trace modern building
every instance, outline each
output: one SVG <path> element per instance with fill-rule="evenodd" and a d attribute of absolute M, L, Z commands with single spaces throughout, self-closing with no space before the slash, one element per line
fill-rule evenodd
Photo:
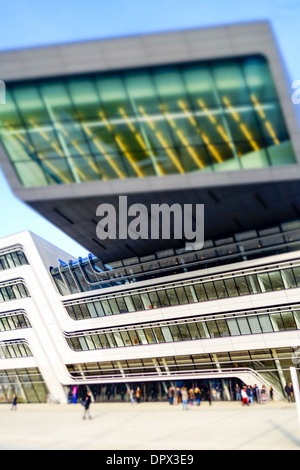
<path fill-rule="evenodd" d="M 299 126 L 291 101 L 288 80 L 269 23 L 260 22 L 238 25 L 122 38 L 4 52 L 0 54 L 0 78 L 6 82 L 6 104 L 0 107 L 0 164 L 15 195 L 65 232 L 92 254 L 77 260 L 28 231 L 1 240 L 0 305 L 1 352 L 0 373 L 0 396 L 7 401 L 16 390 L 26 401 L 43 401 L 49 396 L 60 402 L 66 402 L 68 391 L 90 387 L 96 400 L 111 395 L 120 399 L 133 384 L 142 388 L 143 398 L 164 397 L 170 384 L 197 384 L 229 399 L 233 398 L 235 383 L 273 387 L 277 398 L 282 398 L 286 381 L 290 381 L 289 366 L 298 364 L 300 317 L 300 198 L 299 194 L 300 162 Z M 127 195 L 129 204 L 138 203 L 150 208 L 152 204 L 205 204 L 205 243 L 202 249 L 186 250 L 184 239 L 98 239 L 97 234 L 97 206 L 106 202 L 118 209 L 118 199 Z"/>

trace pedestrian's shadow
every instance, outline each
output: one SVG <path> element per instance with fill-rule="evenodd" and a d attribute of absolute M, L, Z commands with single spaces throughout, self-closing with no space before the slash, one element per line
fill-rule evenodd
<path fill-rule="evenodd" d="M 269 423 L 272 424 L 273 428 L 280 432 L 285 438 L 293 442 L 299 447 L 300 447 L 300 438 L 299 438 L 294 435 L 277 423 L 271 420 L 269 420 Z"/>

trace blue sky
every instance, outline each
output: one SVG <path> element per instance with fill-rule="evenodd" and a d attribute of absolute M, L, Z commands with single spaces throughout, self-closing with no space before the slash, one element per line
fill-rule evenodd
<path fill-rule="evenodd" d="M 55 44 L 94 39 L 181 29 L 258 20 L 270 20 L 292 81 L 300 79 L 299 28 L 300 22 L 300 0 L 253 0 L 247 3 L 240 0 L 112 0 L 53 0 L 46 2 L 39 0 L 0 0 L 0 50 Z M 0 170 L 0 211 L 1 215 L 0 238 L 24 230 L 29 230 L 57 245 L 75 256 L 87 256 L 87 250 L 78 245 L 47 221 L 16 199 L 13 195 Z"/>

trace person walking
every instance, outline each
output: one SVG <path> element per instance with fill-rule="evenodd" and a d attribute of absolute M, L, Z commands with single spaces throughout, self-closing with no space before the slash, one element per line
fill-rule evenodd
<path fill-rule="evenodd" d="M 130 401 L 132 405 L 136 403 L 135 398 L 135 394 L 133 388 L 131 388 L 130 393 Z"/>
<path fill-rule="evenodd" d="M 183 406 L 183 410 L 188 410 L 188 392 L 186 387 L 184 385 L 181 389 L 181 397 Z"/>
<path fill-rule="evenodd" d="M 168 392 L 168 397 L 170 406 L 171 405 L 173 405 L 174 399 L 174 390 L 172 386 L 170 386 Z"/>
<path fill-rule="evenodd" d="M 16 412 L 17 408 L 17 395 L 14 395 L 13 397 L 11 410 L 13 411 L 14 409 Z"/>
<path fill-rule="evenodd" d="M 270 400 L 273 401 L 274 397 L 274 393 L 273 388 L 271 385 L 269 392 Z"/>
<path fill-rule="evenodd" d="M 209 387 L 206 392 L 206 397 L 208 401 L 210 406 L 212 405 L 212 399 L 211 394 L 210 387 Z"/>
<path fill-rule="evenodd" d="M 235 396 L 237 401 L 240 401 L 241 399 L 241 389 L 239 385 L 237 384 L 236 383 L 235 390 Z"/>
<path fill-rule="evenodd" d="M 141 391 L 140 387 L 137 387 L 136 394 L 136 399 L 137 403 L 140 403 L 141 401 Z"/>
<path fill-rule="evenodd" d="M 293 384 L 291 381 L 290 383 L 289 387 L 290 385 L 291 395 L 291 401 L 293 402 L 295 401 L 294 396 Z"/>
<path fill-rule="evenodd" d="M 91 392 L 89 390 L 86 395 L 85 402 L 84 400 L 84 405 L 83 405 L 85 409 L 84 412 L 83 419 L 87 419 L 86 418 L 88 415 L 89 419 L 92 419 L 90 413 L 91 396 Z"/>
<path fill-rule="evenodd" d="M 249 385 L 248 385 L 246 390 L 249 402 L 250 403 L 252 404 L 250 405 L 254 405 L 254 395 L 253 388 Z"/>
<path fill-rule="evenodd" d="M 286 383 L 285 390 L 285 392 L 287 396 L 288 402 L 292 401 L 291 400 L 291 391 L 290 387 L 288 383 Z"/>
<path fill-rule="evenodd" d="M 258 387 L 256 383 L 253 388 L 254 396 L 255 401 L 258 403 Z"/>
<path fill-rule="evenodd" d="M 193 406 L 195 398 L 194 388 L 193 390 L 192 386 L 189 391 L 189 393 L 190 405 Z"/>
<path fill-rule="evenodd" d="M 242 404 L 243 406 L 247 405 L 248 407 L 249 403 L 248 398 L 246 387 L 245 385 L 241 391 Z"/>
<path fill-rule="evenodd" d="M 200 406 L 201 401 L 200 394 L 200 390 L 197 385 L 195 389 L 195 393 L 196 405 L 199 406 Z"/>

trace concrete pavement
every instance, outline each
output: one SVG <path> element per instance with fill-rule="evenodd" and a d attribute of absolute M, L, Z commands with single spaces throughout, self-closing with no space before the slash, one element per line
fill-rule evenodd
<path fill-rule="evenodd" d="M 18 405 L 17 411 L 11 411 L 10 405 L 0 405 L 1 435 L 0 450 L 167 450 L 223 450 L 253 450 L 257 449 L 284 450 L 300 450 L 300 427 L 295 403 L 275 402 L 245 408 L 238 402 L 214 402 L 211 407 L 204 401 L 200 407 L 190 406 L 188 411 L 183 411 L 181 405 L 171 406 L 167 403 L 142 403 L 134 405 L 127 403 L 99 403 L 91 405 L 92 420 L 83 420 L 83 407 L 79 404 L 74 405 L 34 404 Z"/>

